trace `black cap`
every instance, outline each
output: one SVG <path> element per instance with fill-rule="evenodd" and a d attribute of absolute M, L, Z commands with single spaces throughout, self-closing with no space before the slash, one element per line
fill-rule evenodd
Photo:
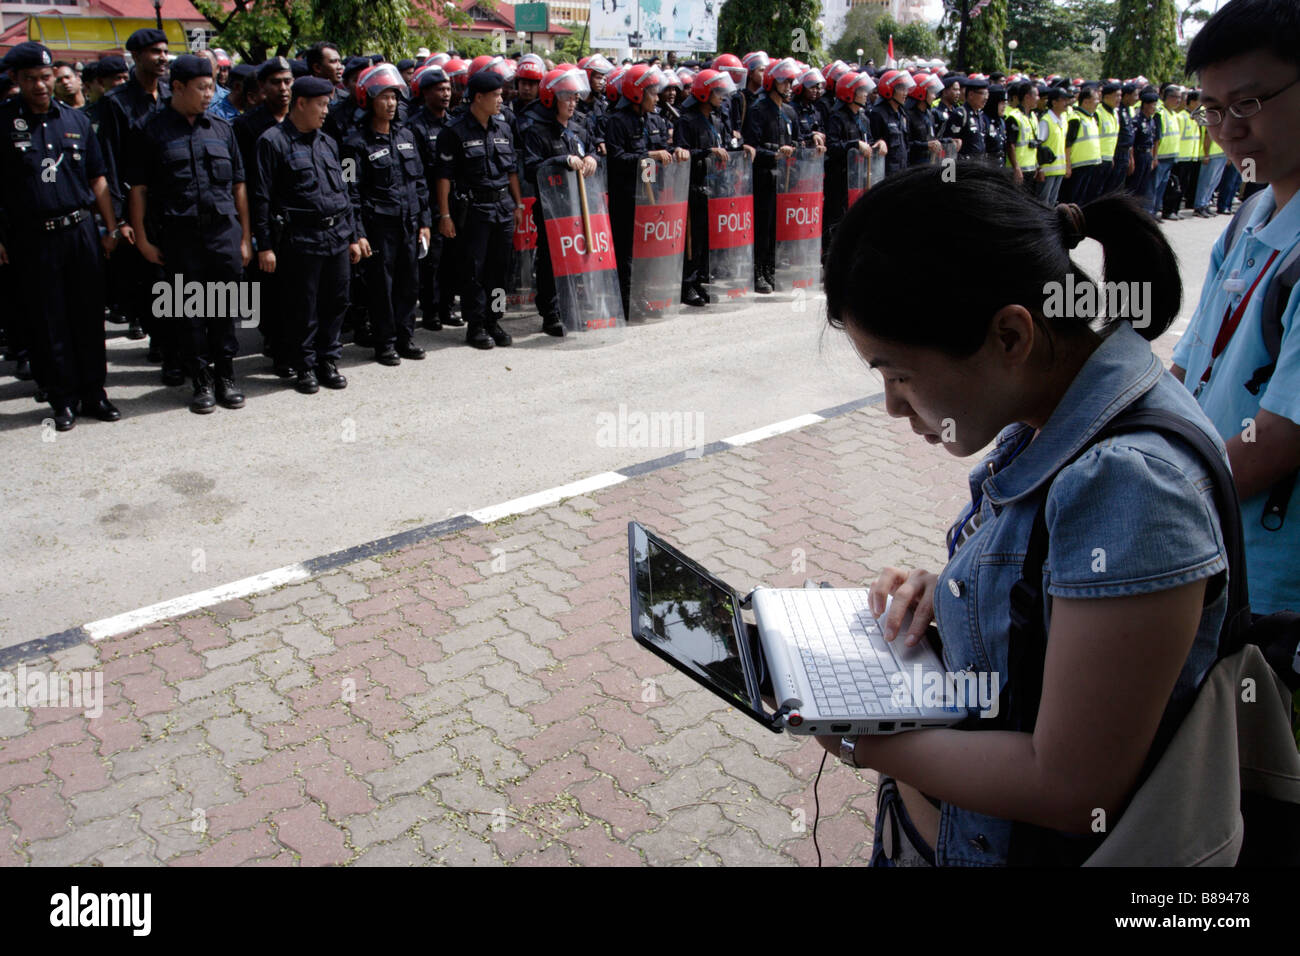
<path fill-rule="evenodd" d="M 52 66 L 53 58 L 49 49 L 42 44 L 32 41 L 26 41 L 14 46 L 6 55 L 3 62 L 6 69 L 12 72 L 17 70 L 47 66 Z"/>
<path fill-rule="evenodd" d="M 468 95 L 472 97 L 477 94 L 490 92 L 501 89 L 504 84 L 503 78 L 494 70 L 484 69 L 470 77 L 468 84 Z"/>
<path fill-rule="evenodd" d="M 1137 83 L 1133 81 L 1126 82 L 1122 85 L 1121 92 L 1124 94 L 1139 92 L 1139 88 Z"/>
<path fill-rule="evenodd" d="M 344 80 L 355 74 L 372 66 L 371 61 L 368 57 L 359 56 L 357 57 L 351 57 L 345 62 L 343 76 Z"/>
<path fill-rule="evenodd" d="M 282 56 L 278 56 L 268 59 L 257 67 L 257 77 L 259 81 L 264 81 L 276 73 L 289 72 L 293 72 L 292 64 L 288 59 Z"/>
<path fill-rule="evenodd" d="M 1058 86 L 1052 86 L 1047 89 L 1044 95 L 1046 99 L 1049 103 L 1072 98 L 1073 92 Z"/>
<path fill-rule="evenodd" d="M 97 67 L 97 76 L 102 77 L 117 74 L 128 73 L 129 69 L 124 58 L 118 55 L 112 55 L 101 58 L 98 62 Z"/>
<path fill-rule="evenodd" d="M 238 82 L 242 85 L 256 78 L 257 70 L 253 65 L 241 63 L 230 68 L 230 79 L 232 83 Z"/>
<path fill-rule="evenodd" d="M 310 76 L 305 76 L 295 80 L 291 89 L 292 98 L 309 97 L 315 97 L 334 94 L 335 88 L 331 82 L 322 78 Z"/>
<path fill-rule="evenodd" d="M 295 78 L 306 76 L 311 72 L 305 61 L 299 58 L 290 60 L 290 68 L 292 73 Z"/>
<path fill-rule="evenodd" d="M 170 65 L 170 77 L 173 82 L 187 82 L 195 78 L 213 76 L 212 62 L 206 57 L 189 54 L 183 54 L 176 57 Z"/>
<path fill-rule="evenodd" d="M 989 82 L 985 79 L 979 79 L 967 77 L 963 77 L 961 80 L 962 87 L 967 90 L 987 90 L 989 87 Z"/>
<path fill-rule="evenodd" d="M 1102 95 L 1107 95 L 1118 92 L 1122 92 L 1123 86 L 1118 82 L 1109 81 L 1101 85 L 1101 91 Z"/>
<path fill-rule="evenodd" d="M 414 69 L 416 65 L 416 60 L 409 58 L 405 58 L 398 61 L 396 65 L 399 71 L 404 71 L 410 69 Z"/>
<path fill-rule="evenodd" d="M 1160 98 L 1159 93 L 1154 87 L 1148 87 L 1140 93 L 1139 98 L 1142 103 L 1152 103 L 1159 102 Z"/>
<path fill-rule="evenodd" d="M 427 67 L 419 74 L 418 81 L 418 89 L 422 91 L 433 85 L 449 82 L 449 78 L 444 70 L 440 67 Z"/>
<path fill-rule="evenodd" d="M 944 88 L 950 87 L 952 83 L 956 82 L 960 83 L 964 78 L 961 74 L 953 73 L 949 73 L 940 78 Z"/>
<path fill-rule="evenodd" d="M 142 28 L 132 33 L 126 41 L 125 48 L 128 52 L 134 53 L 159 43 L 167 43 L 166 34 L 161 30 L 154 28 Z"/>

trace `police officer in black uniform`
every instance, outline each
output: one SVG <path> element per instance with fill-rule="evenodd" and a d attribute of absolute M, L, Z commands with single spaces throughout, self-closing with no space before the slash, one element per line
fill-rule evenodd
<path fill-rule="evenodd" d="M 960 133 L 961 145 L 957 155 L 960 159 L 982 162 L 986 160 L 987 149 L 988 119 L 983 110 L 989 95 L 989 82 L 984 79 L 967 77 L 962 82 L 965 102 L 953 112 L 950 123 L 960 121 Z"/>
<path fill-rule="evenodd" d="M 939 101 L 931 110 L 934 123 L 934 133 L 945 149 L 950 144 L 955 145 L 962 136 L 962 126 L 960 118 L 954 119 L 954 115 L 961 103 L 962 77 L 957 74 L 947 74 L 940 79 L 943 86 Z"/>
<path fill-rule="evenodd" d="M 213 66 L 208 58 L 186 54 L 177 57 L 171 66 L 172 94 L 165 109 L 153 115 L 127 148 L 125 177 L 132 185 L 128 201 L 138 249 L 146 260 L 163 269 L 169 281 L 236 284 L 252 255 L 251 228 L 242 158 L 231 125 L 207 110 L 214 94 Z M 166 319 L 176 327 L 184 363 L 193 383 L 192 412 L 211 413 L 217 403 L 232 409 L 243 407 L 245 399 L 234 383 L 233 361 L 238 351 L 233 301 L 215 315 L 171 315 Z"/>
<path fill-rule="evenodd" d="M 1139 93 L 1140 109 L 1134 116 L 1133 129 L 1133 171 L 1127 178 L 1126 187 L 1129 192 L 1140 199 L 1149 202 L 1152 197 L 1148 193 L 1148 186 L 1153 184 L 1156 162 L 1156 152 L 1159 138 L 1156 111 L 1160 98 L 1159 93 L 1154 87 L 1148 87 Z"/>
<path fill-rule="evenodd" d="M 254 234 L 258 245 L 259 268 L 264 272 L 278 273 L 295 352 L 296 389 L 303 394 L 316 393 L 321 384 L 334 389 L 346 388 L 346 379 L 336 368 L 342 353 L 339 337 L 349 292 L 349 264 L 361 261 L 361 247 L 336 145 L 322 130 L 333 90 L 329 81 L 316 77 L 301 77 L 292 84 L 290 113 L 282 123 L 265 131 L 257 143 L 258 170 L 253 203 Z"/>
<path fill-rule="evenodd" d="M 445 237 L 458 240 L 458 267 L 463 317 L 467 324 L 467 343 L 481 349 L 510 345 L 513 339 L 499 324 L 505 308 L 505 290 L 514 230 L 523 227 L 524 213 L 517 173 L 517 156 L 510 125 L 499 116 L 504 80 L 495 70 L 483 69 L 469 79 L 465 113 L 448 125 L 439 136 L 435 186 L 440 231 Z M 464 218 L 452 215 L 452 182 L 457 188 L 457 209 Z"/>
<path fill-rule="evenodd" d="M 108 181 L 119 220 L 125 216 L 125 198 L 130 186 L 123 180 L 121 167 L 126 140 L 141 128 L 150 115 L 161 110 L 170 92 L 165 76 L 167 69 L 167 41 L 163 31 L 147 27 L 131 34 L 125 45 L 136 61 L 127 82 L 105 93 L 100 110 L 98 135 L 108 171 Z M 150 290 L 160 271 L 144 261 L 133 247 L 124 247 L 122 255 L 109 267 L 115 270 L 114 286 L 131 325 L 127 337 L 143 338 L 146 331 L 151 337 L 149 359 L 162 362 L 162 379 L 165 384 L 178 385 L 186 381 L 178 344 L 167 340 L 168 324 L 155 322 L 152 316 Z"/>
<path fill-rule="evenodd" d="M 1127 178 L 1133 170 L 1133 148 L 1135 125 L 1135 105 L 1139 91 L 1136 82 L 1130 81 L 1121 85 L 1119 102 L 1113 106 L 1108 105 L 1115 98 L 1107 92 L 1109 84 L 1103 88 L 1103 108 L 1109 109 L 1113 114 L 1118 124 L 1116 148 L 1110 173 L 1103 186 L 1101 192 L 1106 193 L 1123 187 Z"/>
<path fill-rule="evenodd" d="M 987 100 L 982 110 L 986 122 L 985 141 L 985 161 L 996 168 L 1002 168 L 1005 164 L 1007 140 L 1007 127 L 1005 116 L 1006 90 L 1001 84 L 990 83 Z"/>
<path fill-rule="evenodd" d="M 81 112 L 53 101 L 54 75 L 50 50 L 35 42 L 23 42 L 10 49 L 3 63 L 19 83 L 20 94 L 0 103 L 0 127 L 6 134 L 0 141 L 0 265 L 12 263 L 36 383 L 47 393 L 57 431 L 73 429 L 78 412 L 106 421 L 117 421 L 121 416 L 104 391 L 106 372 L 101 251 L 111 256 L 119 235 L 132 239 L 129 225 L 119 229 L 106 176 L 106 166 L 88 118 Z M 108 231 L 98 242 L 92 206 L 98 211 Z"/>
<path fill-rule="evenodd" d="M 777 161 L 794 155 L 799 139 L 798 118 L 788 101 L 799 70 L 793 60 L 787 58 L 769 65 L 763 76 L 764 95 L 758 97 L 747 111 L 744 129 L 745 143 L 755 148 L 754 174 L 755 240 L 755 291 L 761 294 L 772 293 L 775 282 L 775 225 Z"/>
<path fill-rule="evenodd" d="M 909 141 L 906 120 L 901 110 L 908 94 L 915 84 L 905 72 L 892 70 L 882 74 L 877 85 L 878 99 L 868 112 L 868 125 L 873 151 L 884 151 L 887 176 L 906 168 L 908 164 Z"/>
<path fill-rule="evenodd" d="M 690 231 L 690 254 L 684 261 L 682 300 L 686 305 L 701 306 L 710 301 L 706 287 L 710 277 L 709 254 L 708 206 L 706 179 L 709 168 L 715 160 L 727 161 L 729 152 L 738 148 L 728 127 L 730 98 L 740 94 L 728 72 L 704 69 L 694 77 L 689 97 L 685 100 L 675 132 L 675 143 L 689 152 L 691 166 L 688 205 L 688 227 Z M 744 147 L 752 156 L 755 152 L 752 147 Z"/>
<path fill-rule="evenodd" d="M 523 128 L 522 163 L 525 182 L 537 189 L 539 170 L 556 168 L 560 161 L 587 178 L 596 172 L 595 144 L 587 128 L 575 120 L 577 105 L 583 93 L 589 90 L 589 81 L 584 71 L 556 69 L 548 72 L 540 83 L 538 99 L 529 105 L 520 117 L 520 124 Z M 538 237 L 535 260 L 536 290 L 536 306 L 543 320 L 542 332 L 561 338 L 565 333 L 559 310 L 555 280 L 541 203 L 536 201 L 533 205 L 533 218 Z"/>
<path fill-rule="evenodd" d="M 629 315 L 635 208 L 635 190 L 639 187 L 642 163 L 647 158 L 666 164 L 675 161 L 688 161 L 689 155 L 685 149 L 672 151 L 670 134 L 665 120 L 656 110 L 659 92 L 665 87 L 663 72 L 647 64 L 635 64 L 622 79 L 620 102 L 607 118 L 605 131 L 609 171 L 609 202 L 611 229 L 615 250 L 624 315 Z"/>
<path fill-rule="evenodd" d="M 923 78 L 922 82 L 909 94 L 903 110 L 907 128 L 909 144 L 908 166 L 929 164 L 941 147 L 936 148 L 937 137 L 934 125 L 934 112 L 927 104 L 931 94 L 933 78 L 927 80 Z"/>
<path fill-rule="evenodd" d="M 431 232 L 429 251 L 419 262 L 420 282 L 419 300 L 423 314 L 423 326 L 436 332 L 445 327 L 459 327 L 465 323 L 451 312 L 456 292 L 455 240 L 446 238 L 437 228 Z M 449 111 L 452 89 L 451 80 L 441 66 L 427 66 L 416 72 L 414 83 L 423 105 L 413 113 L 407 124 L 415 135 L 424 165 L 427 183 L 434 183 L 437 160 L 437 139 L 451 120 Z M 430 199 L 431 211 L 434 204 L 432 195 Z"/>
<path fill-rule="evenodd" d="M 415 132 L 396 123 L 398 101 L 407 88 L 394 64 L 384 63 L 367 73 L 355 89 L 364 113 L 362 121 L 344 140 L 343 157 L 354 173 L 348 184 L 354 211 L 360 222 L 362 262 L 371 318 L 376 361 L 387 366 L 399 366 L 401 359 L 423 360 L 426 352 L 414 342 L 414 316 L 418 290 L 418 262 L 420 246 L 428 247 L 431 223 L 427 182 Z"/>
<path fill-rule="evenodd" d="M 254 193 L 257 170 L 256 142 L 265 131 L 280 124 L 288 114 L 293 76 L 290 61 L 283 57 L 272 57 L 259 66 L 256 73 L 261 93 L 261 104 L 240 116 L 232 123 L 244 166 L 246 190 L 250 196 Z M 254 255 L 246 267 L 246 280 L 259 283 L 261 306 L 259 321 L 263 342 L 263 354 L 271 358 L 276 376 L 287 378 L 294 375 L 293 364 L 295 358 L 287 338 L 286 315 L 278 300 L 279 288 L 275 275 L 260 272 L 255 241 Z"/>
<path fill-rule="evenodd" d="M 798 77 L 794 90 L 795 96 L 792 104 L 799 122 L 799 141 L 801 145 L 810 146 L 817 144 L 825 145 L 825 136 L 826 130 L 823 111 L 818 105 L 824 97 L 826 82 L 820 70 L 811 67 Z"/>

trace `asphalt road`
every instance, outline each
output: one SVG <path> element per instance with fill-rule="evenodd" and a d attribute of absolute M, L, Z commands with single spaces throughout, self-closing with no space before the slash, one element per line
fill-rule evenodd
<path fill-rule="evenodd" d="M 463 329 L 418 333 L 429 359 L 388 369 L 370 360 L 371 350 L 347 345 L 341 369 L 350 381 L 347 390 L 302 396 L 276 379 L 257 350 L 256 331 L 243 331 L 236 372 L 248 398 L 246 408 L 198 416 L 188 412 L 189 387 L 166 388 L 145 358 L 145 343 L 126 340 L 123 326 L 110 326 L 108 392 L 124 415 L 115 425 L 85 420 L 63 435 L 41 426 L 50 409 L 32 402 L 33 385 L 12 379 L 10 362 L 0 367 L 0 467 L 5 495 L 0 602 L 0 648 L 587 477 L 877 393 L 881 380 L 855 357 L 841 333 L 826 328 L 821 297 L 798 303 L 787 297 L 759 297 L 742 310 L 726 313 L 691 310 L 660 322 L 630 326 L 619 344 L 584 350 L 542 335 L 537 316 L 506 320 L 515 347 L 480 353 L 463 345 Z M 1165 226 L 1183 265 L 1185 321 L 1196 304 L 1212 244 L 1229 219 L 1179 221 Z M 654 448 L 642 443 L 637 416 L 676 415 L 683 429 L 666 428 Z M 1076 261 L 1097 275 L 1100 249 L 1089 241 L 1076 250 Z M 1157 343 L 1167 357 L 1174 333 Z M 934 304 L 948 291 L 935 287 Z"/>

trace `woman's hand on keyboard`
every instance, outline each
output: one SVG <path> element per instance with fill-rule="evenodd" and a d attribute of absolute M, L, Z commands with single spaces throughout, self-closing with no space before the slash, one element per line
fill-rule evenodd
<path fill-rule="evenodd" d="M 934 616 L 934 595 L 938 579 L 936 574 L 920 570 L 906 570 L 887 566 L 870 587 L 870 607 L 872 614 L 878 617 L 884 612 L 888 597 L 894 597 L 888 613 L 880 622 L 885 640 L 890 641 L 903 634 L 906 646 L 913 646 L 920 640 Z"/>

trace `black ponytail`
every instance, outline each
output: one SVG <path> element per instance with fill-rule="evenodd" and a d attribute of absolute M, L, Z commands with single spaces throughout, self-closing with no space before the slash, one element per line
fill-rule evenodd
<path fill-rule="evenodd" d="M 1105 280 L 1148 282 L 1150 309 L 1134 327 L 1150 341 L 1168 329 L 1178 311 L 1182 293 L 1176 258 L 1154 220 L 1131 198 L 1112 194 L 1083 206 L 1081 220 L 1037 200 L 1002 169 L 963 163 L 954 178 L 938 165 L 907 169 L 868 191 L 841 219 L 826 260 L 825 287 L 829 325 L 838 329 L 850 324 L 872 336 L 904 345 L 928 347 L 961 359 L 982 347 L 992 318 L 1004 305 L 1022 305 L 1055 336 L 1081 335 L 1090 327 L 1089 319 L 1047 316 L 1046 288 L 1071 276 L 1076 287 L 1093 281 L 1070 260 L 1069 249 L 1084 237 L 1097 239 L 1105 250 Z M 920 253 L 912 234 L 918 229 L 940 238 L 946 258 Z M 934 240 L 925 240 L 926 249 L 936 248 Z"/>

